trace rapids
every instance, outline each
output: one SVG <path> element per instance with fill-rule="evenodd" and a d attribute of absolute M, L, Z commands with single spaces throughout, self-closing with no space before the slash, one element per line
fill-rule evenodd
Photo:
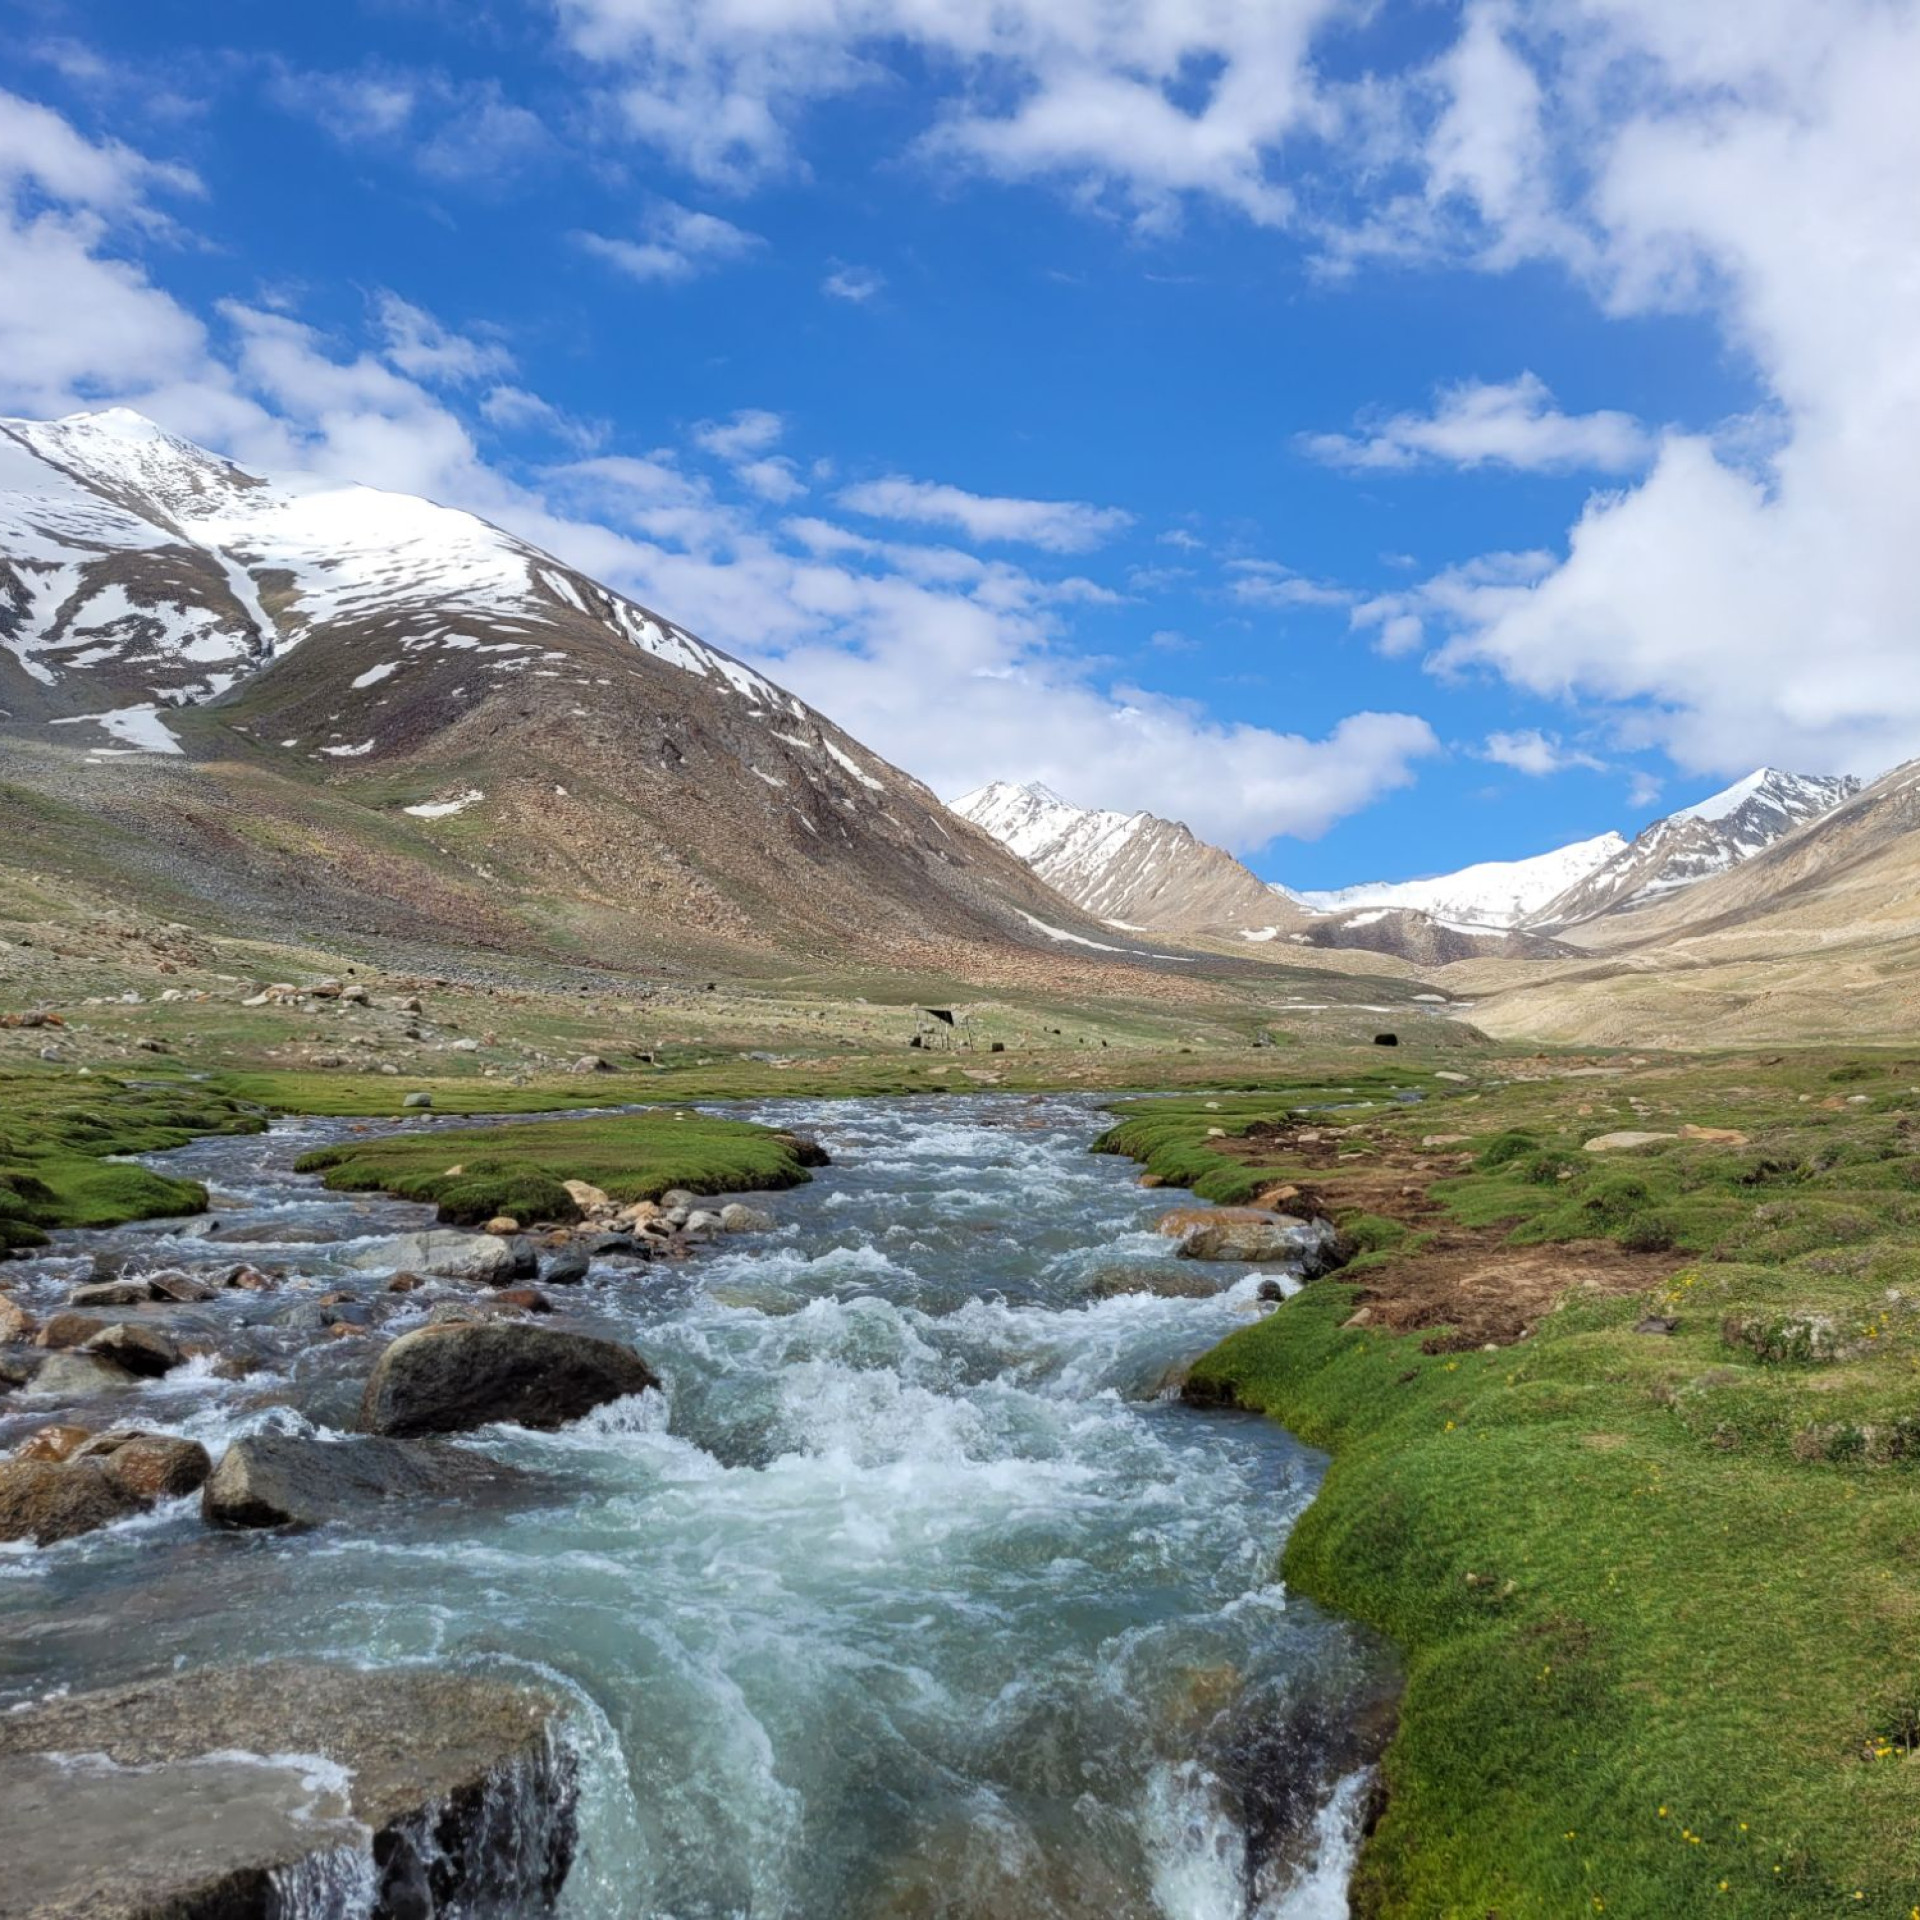
<path fill-rule="evenodd" d="M 747 1115 L 816 1133 L 834 1158 L 809 1187 L 772 1197 L 778 1230 L 721 1242 L 678 1267 L 602 1268 L 558 1302 L 571 1319 L 633 1341 L 669 1385 L 554 1435 L 490 1428 L 473 1442 L 548 1479 L 541 1498 L 504 1507 L 402 1506 L 302 1536 L 213 1534 L 191 1500 L 46 1551 L 0 1548 L 0 1706 L 44 1692 L 275 1654 L 385 1663 L 445 1660 L 544 1678 L 572 1697 L 583 1790 L 581 1852 L 561 1903 L 566 1915 L 745 1920 L 1336 1920 L 1366 1793 L 1351 1727 L 1383 1682 L 1378 1652 L 1278 1583 L 1277 1552 L 1319 1482 L 1322 1459 L 1271 1423 L 1180 1406 L 1178 1368 L 1259 1310 L 1256 1273 L 1178 1263 L 1149 1223 L 1174 1196 L 1141 1191 L 1130 1165 L 1086 1151 L 1102 1115 L 1090 1101 L 982 1095 L 937 1101 L 764 1102 Z M 168 1265 L 273 1260 L 328 1286 L 344 1250 L 426 1219 L 425 1208 L 322 1191 L 290 1163 L 344 1124 L 305 1120 L 254 1138 L 203 1140 L 153 1162 L 208 1182 L 217 1220 L 72 1235 L 7 1277 L 34 1310 L 56 1306 L 96 1252 L 162 1245 Z M 243 1433 L 341 1422 L 368 1343 L 331 1339 L 237 1381 L 198 1363 L 119 1399 L 110 1416 L 222 1443 Z M 1212 1298 L 1103 1292 L 1116 1271 L 1220 1280 Z M 62 1409 L 0 1399 L 0 1450 Z M 345 1893 L 302 1896 L 302 1911 L 353 1914 L 355 1875 L 333 1875 Z M 262 1318 L 285 1295 L 221 1304 Z"/>

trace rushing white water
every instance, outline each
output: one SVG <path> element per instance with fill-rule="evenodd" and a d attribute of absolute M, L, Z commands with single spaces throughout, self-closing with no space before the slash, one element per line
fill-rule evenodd
<path fill-rule="evenodd" d="M 278 1652 L 382 1662 L 453 1658 L 541 1676 L 572 1694 L 583 1787 L 581 1852 L 561 1903 L 567 1914 L 801 1920 L 1246 1920 L 1330 1920 L 1341 1914 L 1363 1783 L 1349 1726 L 1376 1668 L 1354 1638 L 1276 1583 L 1277 1550 L 1318 1481 L 1319 1459 L 1269 1423 L 1185 1409 L 1167 1391 L 1178 1367 L 1257 1311 L 1257 1276 L 1226 1268 L 1209 1299 L 1106 1292 L 1116 1268 L 1145 1283 L 1194 1274 L 1148 1226 L 1168 1197 L 1139 1191 L 1127 1165 L 1086 1153 L 1100 1116 L 1084 1102 L 985 1096 L 932 1103 L 785 1103 L 759 1112 L 817 1133 L 834 1157 L 812 1186 L 773 1199 L 779 1230 L 726 1242 L 676 1269 L 600 1269 L 564 1303 L 578 1320 L 634 1341 L 669 1385 L 554 1435 L 490 1429 L 475 1444 L 545 1478 L 538 1495 L 486 1509 L 416 1506 L 290 1538 L 209 1534 L 188 1502 L 59 1548 L 0 1560 L 0 1698 Z M 248 1141 L 204 1141 L 164 1160 L 217 1188 L 224 1238 L 174 1238 L 167 1257 L 191 1263 L 270 1254 L 331 1286 L 339 1248 L 424 1217 L 418 1208 L 325 1195 L 284 1169 L 324 1124 Z M 342 1419 L 365 1343 L 328 1341 L 265 1355 L 248 1380 L 175 1376 L 138 1394 L 138 1419 L 220 1444 L 237 1432 Z M 36 1264 L 50 1301 L 73 1269 L 56 1259 Z M 317 1870 L 302 1910 L 321 1911 L 328 1877 Z M 286 1300 L 261 1296 L 246 1307 L 263 1320 Z"/>

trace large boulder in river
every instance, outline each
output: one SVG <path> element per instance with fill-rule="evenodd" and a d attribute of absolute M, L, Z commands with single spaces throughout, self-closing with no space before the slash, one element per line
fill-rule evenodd
<path fill-rule="evenodd" d="M 9 1848 L 4 1912 L 108 1920 L 225 1920 L 274 1913 L 359 1913 L 414 1920 L 451 1912 L 546 1913 L 565 1879 L 575 1843 L 576 1764 L 560 1733 L 560 1702 L 543 1691 L 476 1675 L 421 1668 L 373 1668 L 278 1662 L 180 1674 L 110 1690 L 49 1698 L 0 1717 L 0 1831 L 41 1840 Z M 72 1755 L 101 1755 L 106 1763 L 75 1767 Z"/>
<path fill-rule="evenodd" d="M 383 1352 L 367 1384 L 359 1416 L 363 1432 L 399 1436 L 464 1431 L 497 1421 L 551 1430 L 581 1417 L 603 1404 L 659 1386 L 658 1378 L 633 1348 L 610 1340 L 523 1323 L 490 1321 L 430 1325 L 398 1338 Z"/>
<path fill-rule="evenodd" d="M 1178 1236 L 1177 1255 L 1189 1259 L 1243 1263 L 1285 1262 L 1298 1265 L 1309 1274 L 1324 1271 L 1331 1262 L 1335 1234 L 1325 1222 L 1304 1220 L 1292 1215 L 1254 1207 L 1177 1208 L 1156 1223 L 1156 1231 Z"/>
<path fill-rule="evenodd" d="M 101 1461 L 15 1459 L 0 1460 L 0 1541 L 30 1540 L 42 1547 L 97 1529 L 145 1510 L 148 1501 L 119 1482 Z"/>
<path fill-rule="evenodd" d="M 355 1269 L 379 1271 L 402 1270 L 443 1279 L 485 1285 L 503 1285 L 520 1278 L 532 1278 L 538 1263 L 527 1246 L 495 1236 L 444 1229 L 432 1229 L 396 1236 L 362 1250 L 347 1263 Z"/>
<path fill-rule="evenodd" d="M 476 1454 L 440 1443 L 366 1437 L 332 1441 L 298 1435 L 263 1434 L 237 1440 L 228 1448 L 202 1490 L 202 1515 L 210 1524 L 231 1528 L 313 1527 L 390 1499 L 466 1497 L 525 1482 L 528 1476 Z"/>

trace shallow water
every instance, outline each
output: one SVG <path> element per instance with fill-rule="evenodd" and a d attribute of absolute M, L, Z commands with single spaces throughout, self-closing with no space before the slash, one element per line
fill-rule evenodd
<path fill-rule="evenodd" d="M 1085 1151 L 1103 1116 L 1086 1101 L 982 1096 L 931 1102 L 770 1103 L 750 1113 L 818 1134 L 835 1160 L 809 1187 L 772 1198 L 778 1231 L 727 1241 L 674 1268 L 604 1269 L 558 1300 L 572 1319 L 633 1340 L 669 1385 L 554 1436 L 490 1429 L 474 1443 L 552 1480 L 507 1506 L 398 1508 L 301 1537 L 215 1535 L 189 1501 L 48 1552 L 0 1550 L 0 1706 L 46 1690 L 281 1653 L 382 1662 L 454 1660 L 547 1677 L 573 1697 L 584 1784 L 582 1851 L 562 1903 L 571 1915 L 992 1920 L 1329 1920 L 1342 1914 L 1359 1790 L 1345 1728 L 1379 1675 L 1374 1654 L 1275 1581 L 1278 1548 L 1319 1481 L 1321 1459 L 1270 1423 L 1185 1409 L 1167 1395 L 1175 1370 L 1256 1312 L 1257 1275 L 1223 1268 L 1215 1298 L 1091 1297 L 1104 1269 L 1173 1270 L 1170 1244 L 1147 1230 L 1170 1196 L 1140 1191 L 1130 1165 Z M 343 1123 L 299 1123 L 258 1139 L 203 1141 L 155 1162 L 209 1182 L 218 1221 L 163 1240 L 166 1265 L 273 1259 L 327 1288 L 342 1246 L 426 1221 L 424 1208 L 323 1193 L 289 1164 Z M 241 1433 L 345 1419 L 369 1343 L 255 1330 L 261 1369 L 245 1381 L 215 1380 L 201 1363 L 117 1400 L 111 1415 L 221 1443 Z M 8 1276 L 28 1305 L 55 1306 L 94 1249 L 156 1244 L 152 1228 L 80 1236 Z M 201 1319 L 267 1323 L 300 1294 L 226 1296 Z M 0 1448 L 63 1409 L 0 1400 Z"/>

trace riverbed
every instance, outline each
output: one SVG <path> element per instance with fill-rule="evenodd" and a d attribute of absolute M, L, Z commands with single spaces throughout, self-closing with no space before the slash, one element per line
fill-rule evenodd
<path fill-rule="evenodd" d="M 216 1534 L 190 1499 L 50 1549 L 0 1549 L 0 1708 L 48 1691 L 278 1655 L 517 1672 L 564 1690 L 582 1766 L 581 1847 L 560 1906 L 566 1915 L 778 1920 L 1332 1920 L 1342 1915 L 1365 1782 L 1351 1725 L 1382 1684 L 1379 1654 L 1277 1581 L 1277 1555 L 1325 1463 L 1273 1424 L 1179 1404 L 1180 1368 L 1260 1310 L 1260 1272 L 1180 1261 L 1150 1225 L 1175 1195 L 1142 1191 L 1130 1164 L 1086 1151 L 1105 1118 L 1089 1100 L 983 1095 L 930 1101 L 770 1102 L 738 1111 L 817 1136 L 833 1158 L 809 1186 L 769 1198 L 775 1231 L 730 1238 L 673 1265 L 603 1266 L 559 1299 L 567 1322 L 633 1342 L 667 1385 L 552 1435 L 491 1427 L 471 1443 L 537 1476 L 538 1496 L 499 1503 L 398 1504 L 300 1536 Z M 101 1252 L 154 1251 L 190 1270 L 251 1260 L 292 1270 L 290 1287 L 182 1311 L 253 1359 L 238 1379 L 201 1360 L 79 1416 L 188 1434 L 217 1453 L 238 1435 L 343 1426 L 376 1338 L 322 1338 L 297 1309 L 325 1289 L 381 1286 L 343 1263 L 375 1238 L 426 1223 L 423 1207 L 323 1191 L 291 1163 L 349 1123 L 302 1120 L 257 1137 L 207 1139 L 150 1162 L 209 1185 L 208 1220 L 74 1235 L 6 1276 L 22 1303 L 50 1311 Z M 0 1451 L 68 1408 L 0 1399 Z M 398 1298 L 381 1332 L 403 1331 L 426 1311 Z M 1202 1276 L 1219 1292 L 1165 1297 Z"/>

